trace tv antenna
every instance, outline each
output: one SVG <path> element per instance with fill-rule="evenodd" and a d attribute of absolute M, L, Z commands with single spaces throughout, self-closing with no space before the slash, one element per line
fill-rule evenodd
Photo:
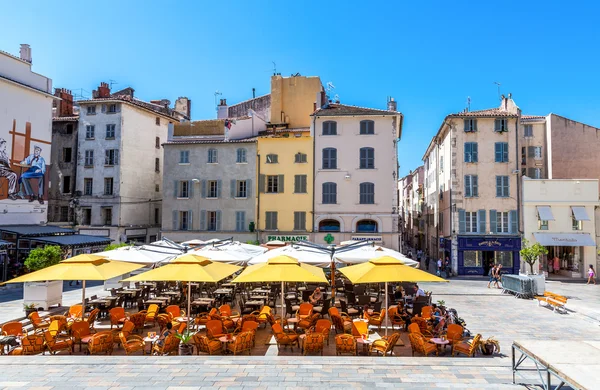
<path fill-rule="evenodd" d="M 500 89 L 501 83 L 496 81 L 493 83 L 497 85 L 498 97 L 500 101 L 501 99 Z"/>
<path fill-rule="evenodd" d="M 118 82 L 114 80 L 110 79 L 109 80 L 110 89 L 112 90 L 113 83 L 114 84 L 118 84 Z"/>
<path fill-rule="evenodd" d="M 272 62 L 273 66 L 273 75 L 277 75 L 276 64 L 273 60 Z"/>
<path fill-rule="evenodd" d="M 215 108 L 217 112 L 218 111 L 217 96 L 222 96 L 222 93 L 220 91 L 216 90 L 214 93 Z"/>
<path fill-rule="evenodd" d="M 471 99 L 469 95 L 467 98 L 467 112 L 470 112 Z"/>

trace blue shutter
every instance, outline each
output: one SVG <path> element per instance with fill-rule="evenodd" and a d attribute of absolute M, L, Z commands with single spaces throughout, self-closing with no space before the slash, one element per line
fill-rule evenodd
<path fill-rule="evenodd" d="M 206 198 L 207 192 L 207 185 L 206 180 L 202 180 L 201 185 L 201 196 L 202 198 Z"/>
<path fill-rule="evenodd" d="M 463 209 L 459 209 L 459 233 L 465 233 L 466 231 L 466 217 L 465 210 Z"/>
<path fill-rule="evenodd" d="M 217 180 L 217 198 L 221 198 L 222 181 L 223 180 Z"/>
<path fill-rule="evenodd" d="M 465 196 L 466 197 L 470 197 L 474 195 L 472 195 L 471 186 L 471 176 L 469 175 L 465 175 L 464 178 Z"/>
<path fill-rule="evenodd" d="M 252 196 L 252 181 L 251 179 L 247 179 L 246 182 L 246 187 L 247 195 L 246 193 L 247 198 L 251 198 Z"/>
<path fill-rule="evenodd" d="M 206 230 L 206 210 L 201 210 L 200 213 L 200 223 L 199 230 Z"/>
<path fill-rule="evenodd" d="M 475 142 L 471 144 L 471 162 L 478 162 L 478 144 Z"/>
<path fill-rule="evenodd" d="M 477 131 L 477 119 L 472 119 L 472 125 L 473 123 L 472 131 Z"/>
<path fill-rule="evenodd" d="M 231 198 L 235 198 L 236 196 L 236 185 L 237 183 L 235 179 L 231 179 L 233 180 L 230 180 L 230 194 Z"/>
<path fill-rule="evenodd" d="M 472 175 L 471 177 L 472 195 L 474 197 L 478 197 L 478 176 L 476 175 Z"/>
<path fill-rule="evenodd" d="M 472 150 L 471 143 L 467 142 L 464 145 L 464 162 L 472 162 Z"/>
<path fill-rule="evenodd" d="M 188 230 L 193 230 L 193 212 L 192 210 L 188 210 Z"/>
<path fill-rule="evenodd" d="M 188 194 L 190 199 L 194 198 L 193 197 L 194 191 L 194 182 L 190 180 L 188 182 Z"/>
<path fill-rule="evenodd" d="M 478 232 L 481 234 L 485 234 L 486 232 L 486 211 L 484 210 L 478 210 Z"/>
<path fill-rule="evenodd" d="M 464 131 L 466 132 L 470 131 L 469 126 L 469 121 L 468 119 L 464 119 Z"/>
<path fill-rule="evenodd" d="M 175 210 L 174 209 L 172 213 L 173 215 L 173 230 L 178 230 L 178 220 L 179 212 Z"/>
<path fill-rule="evenodd" d="M 508 143 L 502 143 L 503 155 L 502 153 L 503 162 L 507 162 L 509 161 L 508 156 L 509 151 L 508 150 Z"/>
<path fill-rule="evenodd" d="M 512 234 L 516 234 L 518 230 L 518 218 L 517 211 L 515 210 L 510 210 L 509 215 L 510 233 Z"/>
<path fill-rule="evenodd" d="M 174 183 L 174 197 L 177 198 L 179 194 L 178 193 L 178 187 L 179 181 L 175 180 Z"/>
<path fill-rule="evenodd" d="M 222 230 L 221 223 L 221 212 L 222 211 L 218 210 L 216 212 L 216 231 L 220 231 Z"/>
<path fill-rule="evenodd" d="M 501 125 L 501 120 L 499 119 L 495 119 L 494 126 L 494 131 L 496 131 L 497 132 L 502 130 Z"/>
<path fill-rule="evenodd" d="M 505 191 L 504 196 L 509 197 L 510 195 L 510 187 L 509 189 L 510 183 L 509 176 L 504 176 L 505 186 Z"/>
<path fill-rule="evenodd" d="M 502 197 L 502 177 L 500 176 L 496 176 L 496 197 Z"/>
<path fill-rule="evenodd" d="M 497 233 L 497 211 L 495 210 L 490 210 L 490 231 L 493 233 Z"/>
<path fill-rule="evenodd" d="M 502 162 L 502 143 L 495 142 L 495 162 Z"/>

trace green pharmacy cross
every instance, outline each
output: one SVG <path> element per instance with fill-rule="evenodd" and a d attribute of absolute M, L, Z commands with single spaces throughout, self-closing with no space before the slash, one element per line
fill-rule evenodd
<path fill-rule="evenodd" d="M 332 236 L 329 232 L 324 238 L 324 240 L 327 244 L 331 244 L 335 239 L 334 236 Z"/>

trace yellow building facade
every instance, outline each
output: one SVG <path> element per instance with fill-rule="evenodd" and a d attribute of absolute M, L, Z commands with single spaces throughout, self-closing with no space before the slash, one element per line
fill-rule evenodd
<path fill-rule="evenodd" d="M 276 75 L 271 78 L 271 120 L 267 126 L 268 130 L 259 136 L 257 144 L 258 164 L 258 174 L 257 227 L 262 242 L 275 240 L 290 241 L 309 239 L 308 233 L 312 232 L 313 216 L 313 155 L 314 141 L 310 134 L 311 115 L 314 111 L 317 99 L 321 99 L 323 89 L 319 78 L 299 76 L 284 77 Z"/>

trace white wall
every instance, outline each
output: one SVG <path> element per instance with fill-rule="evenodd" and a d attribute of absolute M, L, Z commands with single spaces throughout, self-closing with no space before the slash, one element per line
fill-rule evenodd
<path fill-rule="evenodd" d="M 28 63 L 0 52 L 0 75 L 10 78 L 12 80 L 25 84 L 29 86 L 46 92 L 47 93 L 52 94 L 52 80 L 48 78 L 31 71 L 31 64 Z"/>

